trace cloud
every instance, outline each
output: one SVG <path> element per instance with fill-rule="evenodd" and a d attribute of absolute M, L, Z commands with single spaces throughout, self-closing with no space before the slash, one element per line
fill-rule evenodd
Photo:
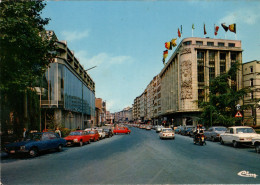
<path fill-rule="evenodd" d="M 108 68 L 112 66 L 113 65 L 123 64 L 128 62 L 132 62 L 133 61 L 132 57 L 128 56 L 114 56 L 110 54 L 106 53 L 103 52 L 91 57 L 89 57 L 87 52 L 82 50 L 77 52 L 76 51 L 75 56 L 78 60 L 79 58 L 80 63 L 84 65 L 82 66 L 90 66 L 88 67 L 97 66 L 102 66 Z"/>
<path fill-rule="evenodd" d="M 229 13 L 224 17 L 219 20 L 219 23 L 224 23 L 228 24 L 237 23 L 239 22 L 240 23 L 251 25 L 258 23 L 260 18 L 260 14 L 259 10 L 260 6 L 259 6 L 252 8 L 253 7 L 247 8 L 249 7 L 245 8 L 239 9 L 235 11 Z"/>
<path fill-rule="evenodd" d="M 70 42 L 84 38 L 88 37 L 89 35 L 89 31 L 87 30 L 83 31 L 62 31 L 61 34 L 64 39 L 61 40 L 65 40 Z"/>

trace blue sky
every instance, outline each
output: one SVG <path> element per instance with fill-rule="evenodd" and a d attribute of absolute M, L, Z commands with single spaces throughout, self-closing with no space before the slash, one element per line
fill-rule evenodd
<path fill-rule="evenodd" d="M 191 27 L 193 23 L 195 26 L 193 37 L 204 37 L 203 30 L 203 24 L 206 23 L 207 37 L 214 38 L 214 24 L 220 26 L 217 38 L 225 39 L 225 32 L 219 24 L 225 22 L 227 25 L 237 23 L 237 39 L 242 41 L 243 57 L 243 62 L 255 60 L 260 60 L 260 1 L 247 1 L 243 0 L 239 1 L 221 1 L 213 0 L 211 1 L 48 1 L 41 17 L 52 19 L 46 28 L 55 32 L 59 40 L 66 40 L 70 49 L 74 51 L 76 56 L 85 69 L 98 66 L 88 72 L 96 84 L 96 97 L 101 98 L 107 102 L 107 109 L 112 112 L 117 112 L 128 106 L 132 105 L 134 100 L 137 96 L 141 95 L 154 76 L 158 74 L 163 67 L 162 56 L 164 49 L 164 43 L 172 39 L 177 37 L 177 31 L 182 24 L 183 32 L 183 38 L 192 36 Z M 229 31 L 226 35 L 226 39 L 235 39 L 235 34 Z M 174 50 L 169 52 L 170 57 Z"/>

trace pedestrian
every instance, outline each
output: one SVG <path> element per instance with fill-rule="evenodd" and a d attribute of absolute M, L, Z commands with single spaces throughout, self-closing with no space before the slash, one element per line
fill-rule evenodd
<path fill-rule="evenodd" d="M 57 127 L 55 131 L 55 133 L 59 135 L 61 138 L 61 130 L 60 132 L 59 127 Z"/>
<path fill-rule="evenodd" d="M 23 133 L 23 139 L 24 139 L 28 136 L 28 132 L 26 128 L 22 129 L 24 130 Z"/>
<path fill-rule="evenodd" d="M 81 130 L 79 126 L 78 126 L 76 130 Z"/>

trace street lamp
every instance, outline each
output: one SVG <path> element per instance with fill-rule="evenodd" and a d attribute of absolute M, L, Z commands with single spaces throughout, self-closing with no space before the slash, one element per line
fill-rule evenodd
<path fill-rule="evenodd" d="M 81 126 L 82 130 L 84 126 L 84 119 L 83 106 L 83 79 L 82 81 L 82 128 Z M 94 67 L 89 68 L 83 71 L 85 71 L 85 72 L 94 68 L 98 66 L 92 66 Z"/>

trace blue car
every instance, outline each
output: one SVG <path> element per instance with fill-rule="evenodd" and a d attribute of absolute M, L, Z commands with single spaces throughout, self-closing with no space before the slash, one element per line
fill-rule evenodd
<path fill-rule="evenodd" d="M 27 154 L 31 157 L 36 157 L 39 153 L 39 152 L 48 150 L 52 149 L 56 149 L 57 151 L 61 151 L 62 147 L 66 145 L 66 140 L 61 138 L 56 134 L 52 132 L 36 132 L 34 133 L 30 133 L 27 138 L 24 139 L 24 141 L 11 143 L 6 145 L 5 147 L 5 151 L 10 155 L 19 154 L 24 153 L 22 154 Z"/>

